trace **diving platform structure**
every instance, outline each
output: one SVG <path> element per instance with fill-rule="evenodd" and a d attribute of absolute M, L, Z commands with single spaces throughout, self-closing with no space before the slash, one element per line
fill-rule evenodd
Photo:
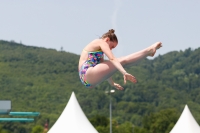
<path fill-rule="evenodd" d="M 8 115 L 12 117 L 8 118 L 0 118 L 0 122 L 33 122 L 34 120 L 34 118 L 15 118 L 15 116 L 28 117 L 36 117 L 40 115 L 40 113 L 38 112 L 11 112 L 11 101 L 9 100 L 0 100 L 0 115 Z"/>

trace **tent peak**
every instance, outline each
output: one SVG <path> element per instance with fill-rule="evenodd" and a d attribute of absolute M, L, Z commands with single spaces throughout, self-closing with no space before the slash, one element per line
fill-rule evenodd
<path fill-rule="evenodd" d="M 186 104 L 184 109 L 180 117 L 177 122 L 173 128 L 170 133 L 200 133 L 200 128 L 198 124 L 194 118 L 187 105 L 188 104 Z"/>

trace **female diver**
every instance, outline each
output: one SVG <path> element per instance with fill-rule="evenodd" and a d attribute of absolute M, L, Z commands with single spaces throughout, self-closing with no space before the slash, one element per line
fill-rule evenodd
<path fill-rule="evenodd" d="M 106 33 L 105 34 L 104 33 L 100 39 L 96 39 L 89 43 L 83 50 L 80 56 L 79 65 L 78 64 L 79 76 L 81 81 L 85 86 L 90 88 L 94 87 L 105 80 L 108 80 L 109 84 L 119 90 L 123 90 L 123 87 L 112 80 L 111 76 L 118 70 L 122 73 L 124 80 L 124 84 L 128 80 L 134 83 L 138 82 L 137 81 L 136 78 L 132 75 L 126 72 L 126 71 L 123 67 L 132 65 L 136 62 L 148 56 L 154 56 L 155 53 L 157 49 L 158 49 L 162 46 L 162 42 L 157 42 L 150 46 L 140 51 L 121 58 L 116 58 L 113 54 L 111 50 L 115 48 L 118 44 L 118 40 L 116 35 L 115 34 L 113 28 Z M 108 57 L 109 61 L 104 61 L 104 54 Z"/>

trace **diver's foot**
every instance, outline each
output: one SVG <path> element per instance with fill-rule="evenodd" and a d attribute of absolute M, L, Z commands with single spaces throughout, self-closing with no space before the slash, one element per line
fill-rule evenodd
<path fill-rule="evenodd" d="M 156 50 L 160 48 L 161 46 L 162 48 L 162 43 L 161 42 L 157 42 L 155 43 L 149 47 L 148 52 L 150 53 L 148 55 L 153 57 L 156 52 Z"/>

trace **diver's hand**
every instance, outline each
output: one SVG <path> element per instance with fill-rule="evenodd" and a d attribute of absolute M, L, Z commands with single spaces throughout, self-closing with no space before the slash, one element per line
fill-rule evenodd
<path fill-rule="evenodd" d="M 114 83 L 113 86 L 118 90 L 124 90 L 124 88 L 120 85 L 116 83 Z"/>
<path fill-rule="evenodd" d="M 132 75 L 126 72 L 124 74 L 124 83 L 126 84 L 127 79 L 128 80 L 134 83 L 138 83 L 137 82 L 136 78 Z"/>

